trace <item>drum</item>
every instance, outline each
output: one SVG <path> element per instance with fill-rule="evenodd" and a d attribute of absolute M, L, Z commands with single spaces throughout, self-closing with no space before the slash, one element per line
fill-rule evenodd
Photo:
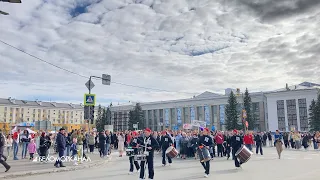
<path fill-rule="evenodd" d="M 128 157 L 134 156 L 134 149 L 126 149 L 126 156 L 130 156 Z"/>
<path fill-rule="evenodd" d="M 208 149 L 204 147 L 201 148 L 200 146 L 197 151 L 198 154 L 200 159 L 200 162 L 206 162 L 211 160 L 211 157 Z"/>
<path fill-rule="evenodd" d="M 251 157 L 253 153 L 244 145 L 242 145 L 242 146 L 235 154 L 235 155 L 239 160 L 242 163 L 246 163 Z"/>
<path fill-rule="evenodd" d="M 139 154 L 141 155 L 135 155 L 134 158 L 135 161 L 146 161 L 146 158 L 147 156 L 143 154 Z"/>
<path fill-rule="evenodd" d="M 167 157 L 170 157 L 171 159 L 177 157 L 178 156 L 178 152 L 173 146 L 169 146 L 171 147 L 168 147 L 165 153 Z"/>

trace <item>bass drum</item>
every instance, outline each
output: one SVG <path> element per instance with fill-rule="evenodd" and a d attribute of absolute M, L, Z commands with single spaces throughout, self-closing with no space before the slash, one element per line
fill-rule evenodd
<path fill-rule="evenodd" d="M 242 164 L 247 162 L 251 157 L 253 153 L 244 145 L 242 145 L 242 146 L 235 154 L 236 158 L 240 159 L 239 160 Z"/>
<path fill-rule="evenodd" d="M 197 151 L 198 154 L 200 159 L 200 162 L 206 162 L 211 160 L 211 157 L 208 149 L 204 147 L 199 147 Z"/>
<path fill-rule="evenodd" d="M 172 158 L 170 159 L 177 157 L 178 156 L 178 152 L 173 146 L 169 146 L 171 147 L 168 147 L 165 153 L 166 153 L 166 156 Z"/>

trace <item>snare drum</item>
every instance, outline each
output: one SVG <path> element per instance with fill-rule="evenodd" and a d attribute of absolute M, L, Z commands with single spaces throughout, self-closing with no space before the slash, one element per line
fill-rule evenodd
<path fill-rule="evenodd" d="M 126 149 L 126 156 L 130 156 L 128 157 L 134 156 L 134 149 Z"/>
<path fill-rule="evenodd" d="M 178 153 L 178 152 L 173 146 L 169 146 L 171 147 L 168 147 L 165 153 L 166 153 L 166 156 L 172 158 L 170 159 L 177 157 Z"/>
<path fill-rule="evenodd" d="M 211 160 L 211 157 L 208 149 L 204 147 L 200 148 L 198 148 L 197 152 L 199 156 L 200 160 L 200 162 L 206 162 Z"/>
<path fill-rule="evenodd" d="M 244 145 L 242 145 L 242 146 L 235 154 L 235 155 L 239 160 L 242 164 L 247 162 L 251 157 L 253 153 Z"/>
<path fill-rule="evenodd" d="M 139 154 L 141 155 L 135 155 L 134 158 L 135 161 L 146 161 L 146 158 L 147 156 L 143 154 Z"/>

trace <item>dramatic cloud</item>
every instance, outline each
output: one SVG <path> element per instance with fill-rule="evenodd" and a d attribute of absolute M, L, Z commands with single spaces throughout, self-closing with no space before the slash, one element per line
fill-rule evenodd
<path fill-rule="evenodd" d="M 29 0 L 19 4 L 1 3 L 1 10 L 9 12 L 10 16 L 0 16 L 0 39 L 24 51 L 61 67 L 85 76 L 93 75 L 99 76 L 103 73 L 112 75 L 112 86 L 101 86 L 101 80 L 94 80 L 95 86 L 92 91 L 102 103 L 115 102 L 164 100 L 190 97 L 205 91 L 221 92 L 228 87 L 243 89 L 247 87 L 252 91 L 272 90 L 284 87 L 285 83 L 296 84 L 305 81 L 320 83 L 320 0 L 199 0 L 48 0 Z M 84 84 L 88 79 L 58 69 L 14 49 L 0 42 L 0 62 L 1 66 L 0 77 L 0 92 L 2 97 L 9 97 L 61 101 L 81 102 L 83 95 L 87 90 Z M 127 84 L 142 87 L 149 87 L 154 89 L 144 89 L 122 85 Z"/>

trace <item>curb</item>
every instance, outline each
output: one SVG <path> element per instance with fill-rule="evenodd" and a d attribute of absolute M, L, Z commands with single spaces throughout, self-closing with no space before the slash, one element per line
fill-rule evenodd
<path fill-rule="evenodd" d="M 56 168 L 39 170 L 27 171 L 19 172 L 15 172 L 11 174 L 6 174 L 8 175 L 2 174 L 0 175 L 0 179 L 16 178 L 24 176 L 30 176 L 48 174 L 52 173 L 63 172 L 74 171 L 97 166 L 106 164 L 107 163 L 111 160 L 111 157 L 104 160 L 99 160 L 98 162 L 94 162 L 82 165 L 70 167 L 62 168 Z"/>

